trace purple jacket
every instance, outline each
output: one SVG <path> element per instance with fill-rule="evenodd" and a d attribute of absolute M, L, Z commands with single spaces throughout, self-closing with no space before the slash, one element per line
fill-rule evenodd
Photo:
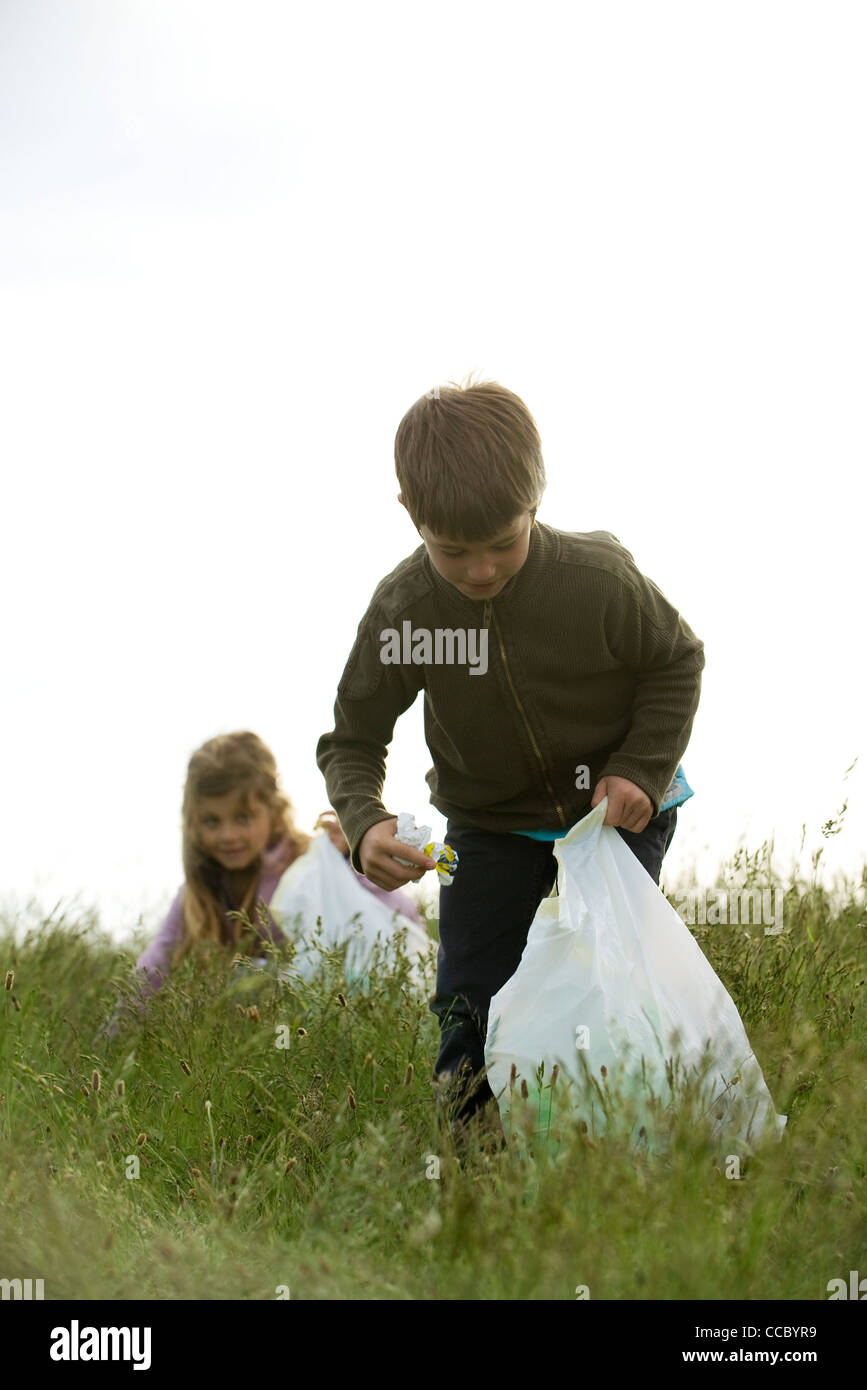
<path fill-rule="evenodd" d="M 181 886 L 157 935 L 142 953 L 135 964 L 140 976 L 140 987 L 143 997 L 155 993 L 169 974 L 173 953 L 184 939 L 185 929 L 182 906 L 184 890 Z M 294 860 L 291 848 L 285 839 L 263 852 L 260 876 L 255 901 L 261 900 L 268 906 L 284 872 Z M 375 885 L 353 868 L 347 859 L 347 867 L 367 889 L 389 908 L 400 912 L 422 926 L 423 921 L 414 898 L 401 890 L 390 892 Z M 255 908 L 248 913 L 261 937 L 279 944 L 287 939 L 269 913 L 263 928 Z M 230 941 L 229 932 L 231 924 L 226 914 L 233 907 L 223 888 L 223 924 L 226 942 Z"/>

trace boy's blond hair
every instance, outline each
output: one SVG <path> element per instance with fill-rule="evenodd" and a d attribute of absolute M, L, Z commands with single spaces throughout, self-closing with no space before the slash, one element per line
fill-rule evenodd
<path fill-rule="evenodd" d="M 546 483 L 540 438 L 534 419 L 521 398 L 494 381 L 472 381 L 472 372 L 464 382 L 438 387 L 418 399 L 401 420 L 395 439 L 395 466 L 404 502 L 417 529 L 426 526 L 435 536 L 466 541 L 487 540 L 505 531 L 520 514 L 537 511 Z"/>

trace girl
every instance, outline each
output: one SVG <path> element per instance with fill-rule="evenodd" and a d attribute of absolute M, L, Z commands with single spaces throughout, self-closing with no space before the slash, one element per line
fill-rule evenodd
<path fill-rule="evenodd" d="M 198 749 L 190 759 L 183 801 L 183 860 L 185 879 L 158 933 L 136 962 L 140 994 L 144 1000 L 159 989 L 172 967 L 176 966 L 197 942 L 215 941 L 242 953 L 253 954 L 257 939 L 266 938 L 278 944 L 287 940 L 267 909 L 285 870 L 308 849 L 312 838 L 295 827 L 290 800 L 280 791 L 275 758 L 259 737 L 250 731 L 217 736 Z M 424 926 L 415 901 L 408 893 L 384 891 L 350 870 L 384 904 Z M 345 857 L 350 852 L 334 812 L 328 811 L 317 822 Z M 245 912 L 256 929 L 243 929 L 239 919 L 226 916 L 229 911 Z M 117 1031 L 114 1019 L 109 1034 Z"/>
<path fill-rule="evenodd" d="M 284 870 L 309 848 L 310 837 L 295 827 L 290 800 L 280 791 L 275 757 L 257 735 L 249 731 L 215 736 L 196 751 L 189 762 L 182 809 L 184 881 L 159 932 L 136 962 L 143 995 L 156 993 L 172 966 L 177 965 L 197 942 L 214 941 L 248 954 L 258 937 L 280 942 L 286 939 L 266 910 Z M 255 925 L 255 932 L 225 914 L 231 911 L 243 911 Z"/>

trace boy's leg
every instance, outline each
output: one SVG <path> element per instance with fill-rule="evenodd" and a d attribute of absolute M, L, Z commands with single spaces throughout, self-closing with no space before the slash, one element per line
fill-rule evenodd
<path fill-rule="evenodd" d="M 617 831 L 656 883 L 659 884 L 662 862 L 675 832 L 678 807 L 672 807 L 650 820 L 642 832 L 636 834 L 617 827 Z"/>
<path fill-rule="evenodd" d="M 446 837 L 459 856 L 459 867 L 452 885 L 440 889 L 439 944 L 436 993 L 430 1007 L 440 1020 L 442 1035 L 433 1079 L 443 1082 L 453 1075 L 462 1120 L 469 1117 L 493 1098 L 486 1080 L 471 1085 L 471 1078 L 484 1067 L 484 1043 L 491 998 L 517 969 L 538 904 L 549 893 L 557 872 L 550 842 L 536 841 L 524 836 L 458 827 L 448 823 Z"/>

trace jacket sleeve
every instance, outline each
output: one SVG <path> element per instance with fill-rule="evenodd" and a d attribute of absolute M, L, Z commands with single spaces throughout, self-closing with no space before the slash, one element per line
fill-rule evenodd
<path fill-rule="evenodd" d="M 350 848 L 350 862 L 359 873 L 363 872 L 358 852 L 363 835 L 375 824 L 392 816 L 381 801 L 387 752 L 398 716 L 411 706 L 423 682 L 423 667 L 410 664 L 387 664 L 382 661 L 382 634 L 388 623 L 374 610 L 369 610 L 360 624 L 354 645 L 337 688 L 333 731 L 320 736 L 316 752 L 317 763 L 325 778 L 328 802 L 336 812 Z"/>
<path fill-rule="evenodd" d="M 630 727 L 620 747 L 609 758 L 600 775 L 625 777 L 640 787 L 652 801 L 654 818 L 658 814 L 666 791 L 688 745 L 701 690 L 701 675 L 705 662 L 703 643 L 653 582 L 633 567 L 628 576 L 612 576 L 615 585 L 605 612 L 606 639 L 611 653 L 635 674 L 636 686 Z"/>

